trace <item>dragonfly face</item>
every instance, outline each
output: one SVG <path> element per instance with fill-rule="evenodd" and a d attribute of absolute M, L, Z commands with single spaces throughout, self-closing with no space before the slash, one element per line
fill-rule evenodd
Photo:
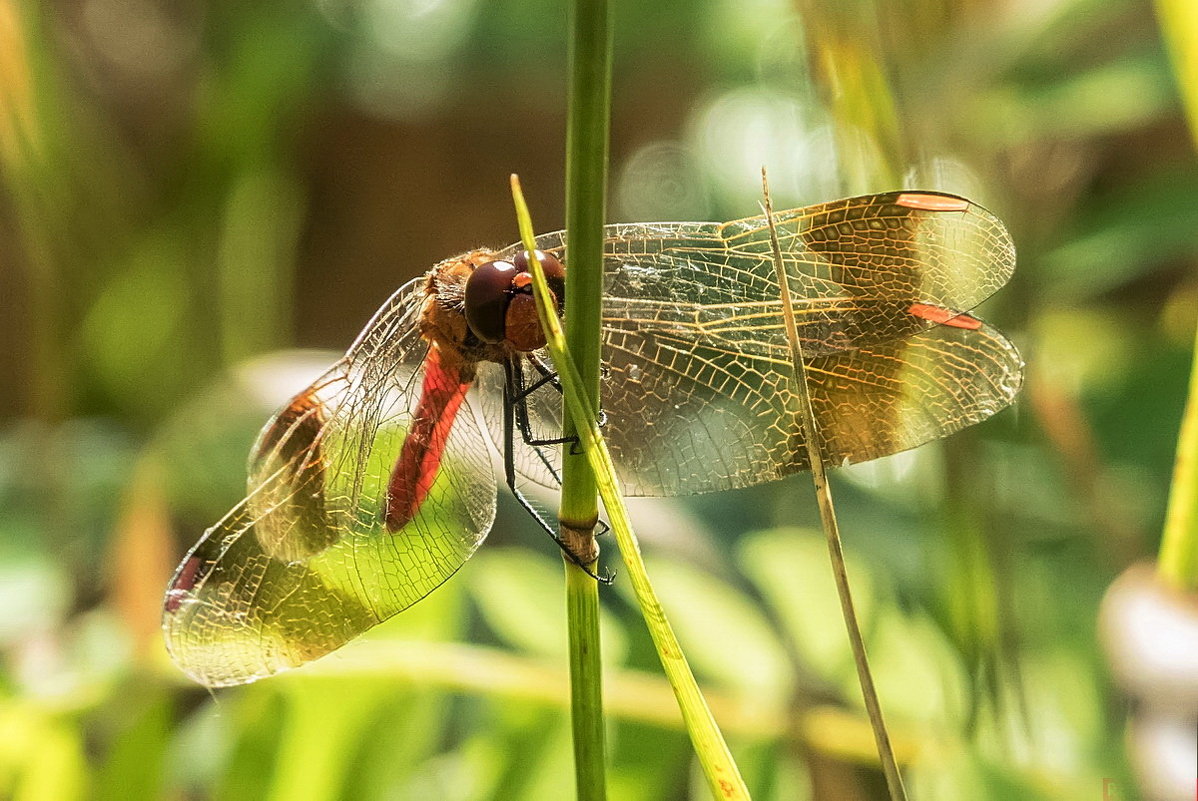
<path fill-rule="evenodd" d="M 530 266 L 527 251 L 520 251 L 510 261 L 496 260 L 484 263 L 475 268 L 465 282 L 463 308 L 469 330 L 482 342 L 494 344 L 506 342 L 518 351 L 532 351 L 544 346 L 545 341 L 532 300 Z M 537 256 L 560 313 L 564 297 L 565 272 L 560 260 L 539 250 Z"/>
<path fill-rule="evenodd" d="M 422 598 L 456 571 L 485 537 L 493 518 L 496 486 L 490 456 L 492 444 L 503 457 L 505 480 L 515 491 L 523 480 L 555 486 L 562 450 L 548 434 L 560 431 L 561 405 L 528 289 L 527 255 L 516 245 L 501 251 L 477 250 L 443 262 L 393 294 L 338 363 L 284 407 L 264 429 L 251 455 L 248 497 L 210 530 L 182 563 L 166 593 L 164 629 L 173 658 L 194 679 L 215 686 L 250 681 L 314 659 Z M 1022 382 L 1022 361 L 1007 339 L 967 312 L 1007 281 L 1014 266 L 1014 249 L 1002 224 L 983 209 L 957 196 L 910 192 L 863 196 L 775 214 L 826 464 L 857 462 L 911 448 L 985 419 L 1011 403 Z M 723 223 L 657 223 L 607 226 L 601 402 L 608 421 L 604 433 L 627 495 L 680 495 L 754 485 L 808 468 L 769 235 L 762 217 Z M 538 237 L 539 255 L 559 304 L 564 294 L 564 233 Z"/>

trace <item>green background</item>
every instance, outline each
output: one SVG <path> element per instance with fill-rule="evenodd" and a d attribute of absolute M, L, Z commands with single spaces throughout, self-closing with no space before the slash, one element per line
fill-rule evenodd
<path fill-rule="evenodd" d="M 392 289 L 452 253 L 517 239 L 506 176 L 518 171 L 541 230 L 561 227 L 565 118 L 565 7 L 541 0 L 84 1 L 0 0 L 0 376 L 0 726 L 0 797 L 22 799 L 567 799 L 572 791 L 561 558 L 504 495 L 491 539 L 453 580 L 420 605 L 311 669 L 213 696 L 187 682 L 165 658 L 158 629 L 162 590 L 183 551 L 244 493 L 244 456 L 291 374 L 335 358 L 291 349 L 343 350 Z M 1097 636 L 1099 601 L 1120 571 L 1156 553 L 1198 306 L 1198 170 L 1152 7 L 1134 0 L 827 2 L 816 0 L 616 2 L 610 220 L 728 219 L 757 213 L 760 164 L 769 165 L 776 209 L 905 186 L 961 193 L 990 208 L 1008 224 L 1020 252 L 1016 278 L 978 313 L 1013 337 L 1030 365 L 1016 407 L 950 441 L 833 474 L 850 565 L 884 707 L 915 799 L 1101 799 L 1104 778 L 1133 798 L 1122 744 L 1127 703 L 1113 688 Z M 749 491 L 633 505 L 652 577 L 757 799 L 870 799 L 883 792 L 807 478 L 798 477 Z M 611 799 L 705 799 L 706 791 L 625 581 L 603 593 Z"/>

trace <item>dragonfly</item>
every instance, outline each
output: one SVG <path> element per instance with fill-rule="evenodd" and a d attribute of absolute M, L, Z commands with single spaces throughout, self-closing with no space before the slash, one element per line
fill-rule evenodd
<path fill-rule="evenodd" d="M 165 594 L 163 621 L 166 644 L 176 664 L 197 682 L 214 687 L 250 682 L 319 658 L 424 598 L 456 572 L 484 540 L 496 515 L 498 455 L 506 485 L 552 536 L 553 530 L 522 493 L 529 483 L 557 487 L 563 455 L 561 391 L 536 318 L 527 252 L 516 244 L 501 250 L 477 249 L 445 260 L 397 290 L 376 313 L 343 357 L 267 421 L 250 453 L 247 497 L 207 531 L 181 562 Z M 1022 384 L 1023 362 L 1012 342 L 969 312 L 1009 280 L 1016 260 L 1012 239 L 998 218 L 966 198 L 933 192 L 905 191 L 843 199 L 774 214 L 826 466 L 863 462 L 919 446 L 989 418 L 1012 403 Z M 737 489 L 779 479 L 810 468 L 767 222 L 760 216 L 733 221 L 617 224 L 605 226 L 601 401 L 606 439 L 625 495 L 674 496 Z M 560 309 L 565 279 L 566 233 L 538 236 L 535 246 Z"/>

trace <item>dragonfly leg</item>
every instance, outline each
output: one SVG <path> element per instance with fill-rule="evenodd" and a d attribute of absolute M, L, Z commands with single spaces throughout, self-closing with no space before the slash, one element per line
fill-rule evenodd
<path fill-rule="evenodd" d="M 573 437 L 568 440 L 570 443 L 570 448 L 569 453 L 572 455 L 583 455 L 584 452 L 581 448 L 579 437 Z M 607 423 L 608 418 L 605 411 L 600 410 L 596 423 L 600 428 L 604 427 Z"/>
<path fill-rule="evenodd" d="M 530 364 L 540 373 L 541 377 L 536 383 L 524 390 L 515 397 L 522 402 L 532 392 L 550 382 L 560 394 L 562 389 L 557 375 L 541 358 L 530 352 L 527 357 Z M 581 455 L 580 442 L 577 436 L 552 440 L 530 441 L 529 434 L 525 433 L 527 428 L 527 408 L 524 404 L 521 423 L 526 443 L 531 444 L 564 444 L 568 442 L 571 446 L 569 451 L 570 455 Z M 604 427 L 608 420 L 606 412 L 600 409 L 596 422 L 599 427 Z M 523 378 L 521 367 L 517 363 L 514 368 L 518 384 L 522 386 Z"/>
<path fill-rule="evenodd" d="M 562 482 L 561 476 L 543 449 L 544 445 L 559 443 L 536 439 L 532 434 L 528 414 L 527 399 L 533 389 L 542 386 L 548 381 L 554 381 L 554 385 L 560 392 L 560 388 L 556 383 L 556 374 L 542 372 L 543 378 L 533 388 L 525 389 L 523 385 L 523 371 L 517 360 L 516 362 L 505 365 L 505 390 L 514 401 L 516 417 L 523 441 L 533 449 L 556 483 L 560 486 Z M 538 371 L 546 369 L 538 361 Z"/>
<path fill-rule="evenodd" d="M 536 353 L 529 353 L 527 356 L 529 363 L 539 372 L 541 376 L 550 380 L 559 393 L 563 390 L 562 389 L 557 372 L 550 367 Z"/>
<path fill-rule="evenodd" d="M 592 578 L 604 584 L 611 584 L 613 579 L 612 575 L 600 575 L 594 572 L 573 550 L 559 535 L 519 489 L 514 486 L 514 480 L 509 479 L 508 486 L 513 495 L 524 510 L 533 518 L 535 522 L 554 542 L 568 559 L 584 571 Z"/>
<path fill-rule="evenodd" d="M 578 443 L 578 437 L 536 438 L 532 432 L 528 414 L 527 399 L 532 392 L 550 382 L 560 393 L 561 389 L 555 373 L 542 373 L 542 377 L 532 385 L 525 386 L 523 371 L 518 359 L 512 359 L 505 363 L 506 384 L 508 396 L 507 405 L 515 407 L 516 419 L 524 443 L 533 447 L 556 445 L 569 443 L 573 446 Z M 539 371 L 548 369 L 538 362 L 533 362 Z"/>
<path fill-rule="evenodd" d="M 517 486 L 513 447 L 516 425 L 516 410 L 519 402 L 513 402 L 513 389 L 520 389 L 516 379 L 517 371 L 509 362 L 504 365 L 506 373 L 504 407 L 504 460 L 505 482 L 521 507 L 530 515 L 537 524 L 558 546 L 568 559 L 597 581 L 610 585 L 613 580 L 611 576 L 596 574 L 580 556 L 573 551 L 522 492 Z M 532 444 L 527 436 L 524 441 Z"/>
<path fill-rule="evenodd" d="M 560 487 L 562 483 L 562 479 L 557 469 L 541 448 L 533 448 L 543 464 L 549 472 L 556 484 Z"/>
<path fill-rule="evenodd" d="M 513 400 L 516 402 L 522 402 L 531 394 L 547 384 L 551 384 L 560 394 L 561 390 L 560 384 L 557 381 L 556 375 L 555 374 L 545 375 L 531 384 L 521 389 L 519 393 L 514 396 Z"/>
<path fill-rule="evenodd" d="M 524 442 L 533 447 L 557 483 L 561 485 L 561 477 L 540 447 L 569 443 L 569 455 L 583 455 L 578 436 L 547 439 L 538 439 L 533 436 L 528 416 L 527 399 L 532 389 L 542 387 L 549 380 L 560 393 L 562 389 L 556 379 L 557 375 L 535 355 L 529 353 L 528 360 L 541 375 L 541 378 L 531 387 L 525 388 L 523 382 L 523 371 L 518 361 L 514 360 L 508 366 L 508 383 L 514 388 L 510 396 L 515 399 L 515 418 Z M 608 418 L 606 412 L 600 410 L 596 425 L 602 427 L 606 425 Z M 598 534 L 606 533 L 607 529 Z"/>

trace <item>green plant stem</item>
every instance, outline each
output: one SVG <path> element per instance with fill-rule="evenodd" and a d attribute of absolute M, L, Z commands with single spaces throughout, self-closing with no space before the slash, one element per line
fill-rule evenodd
<path fill-rule="evenodd" d="M 556 315 L 540 264 L 533 258 L 531 262 L 538 316 L 546 335 L 548 348 L 556 366 L 570 414 L 578 424 L 577 430 L 584 453 L 594 472 L 599 495 L 602 499 L 633 588 L 665 672 L 677 699 L 689 735 L 714 797 L 718 799 L 749 799 L 749 793 L 720 731 L 700 691 L 670 624 L 649 580 L 618 484 L 613 463 L 597 424 L 597 409 L 582 389 L 583 381 L 572 358 Z M 532 225 L 517 177 L 512 175 L 512 190 L 525 247 L 531 251 L 534 243 Z"/>
<path fill-rule="evenodd" d="M 1157 0 L 1156 5 L 1157 14 L 1165 41 L 1171 58 L 1178 88 L 1194 142 L 1198 147 L 1198 17 L 1190 0 Z"/>
<path fill-rule="evenodd" d="M 579 386 L 565 389 L 568 401 L 570 392 L 585 393 L 591 407 L 598 407 L 603 254 L 610 110 L 612 34 L 607 0 L 571 0 L 569 7 L 569 75 L 566 156 L 566 207 L 568 279 L 564 311 L 571 324 L 567 342 L 577 358 L 582 379 Z M 579 801 L 601 801 L 606 798 L 604 726 L 602 707 L 598 590 L 593 574 L 598 561 L 593 529 L 597 520 L 596 480 L 588 463 L 563 449 L 562 491 L 559 512 L 562 538 L 574 553 L 589 561 L 589 572 L 565 559 L 570 657 L 572 728 L 577 795 Z M 574 436 L 578 431 L 567 404 L 563 436 Z"/>
<path fill-rule="evenodd" d="M 768 223 L 787 336 L 790 347 L 802 427 L 822 524 L 824 529 L 841 607 L 856 665 L 865 705 L 872 725 L 881 764 L 892 801 L 905 801 L 906 794 L 874 684 L 850 589 L 836 514 L 819 445 L 819 431 L 811 400 L 804 357 L 790 296 L 788 280 L 777 235 L 764 167 L 762 173 L 765 211 Z"/>
<path fill-rule="evenodd" d="M 1196 337 L 1188 396 L 1179 433 L 1172 483 L 1158 560 L 1158 573 L 1165 582 L 1178 589 L 1193 591 L 1198 588 L 1198 337 Z"/>
<path fill-rule="evenodd" d="M 1197 335 L 1187 401 L 1179 434 L 1169 501 L 1158 559 L 1158 573 L 1164 581 L 1175 588 L 1191 591 L 1198 590 L 1198 337 Z M 1198 147 L 1198 18 L 1191 3 L 1181 0 L 1157 0 L 1157 13 L 1171 56 L 1178 85 L 1194 142 Z"/>
<path fill-rule="evenodd" d="M 571 715 L 577 798 L 598 801 L 605 797 L 605 748 L 602 679 L 600 653 L 598 585 L 595 579 L 585 571 L 566 560 L 566 581 L 569 651 Z"/>
<path fill-rule="evenodd" d="M 572 0 L 570 7 L 570 73 L 566 165 L 566 258 L 570 275 L 566 285 L 565 315 L 570 324 L 565 340 L 574 357 L 591 407 L 598 407 L 602 284 L 603 227 L 605 220 L 611 73 L 611 47 L 610 14 L 606 0 Z M 597 512 L 596 488 L 593 474 L 585 458 L 564 458 L 561 515 L 566 524 L 593 525 Z M 566 408 L 565 437 L 576 434 L 576 425 Z"/>
<path fill-rule="evenodd" d="M 813 77 L 827 107 L 835 121 L 833 132 L 837 146 L 838 171 L 844 188 L 850 195 L 901 186 L 906 153 L 898 101 L 887 77 L 888 67 L 877 3 L 825 3 L 814 0 L 799 0 L 797 7 L 804 20 Z M 862 133 L 876 145 L 876 155 L 861 146 Z"/>

